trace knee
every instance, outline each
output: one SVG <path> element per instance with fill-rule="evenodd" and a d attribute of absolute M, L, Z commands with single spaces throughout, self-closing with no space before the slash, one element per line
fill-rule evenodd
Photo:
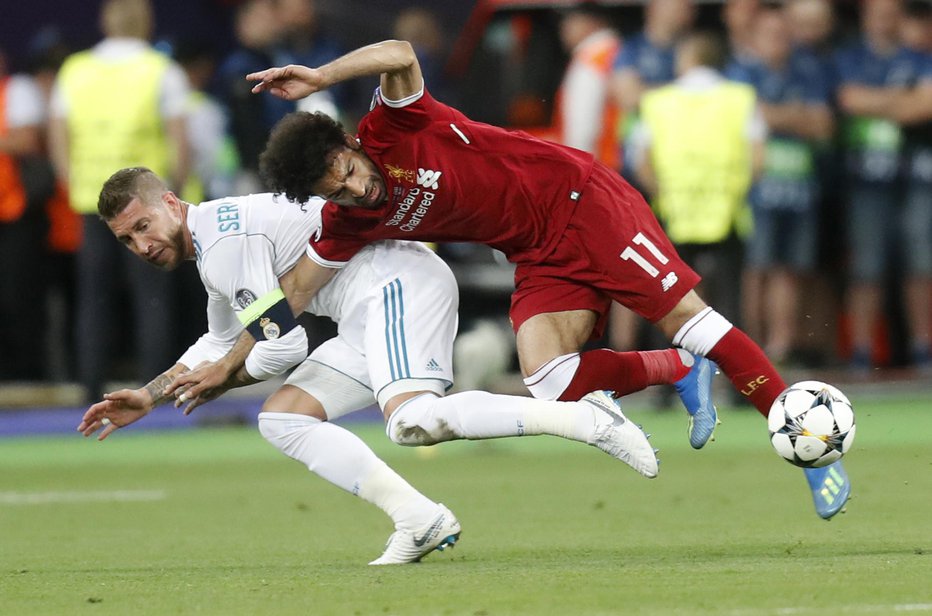
<path fill-rule="evenodd" d="M 321 424 L 320 420 L 316 418 L 293 413 L 271 412 L 261 412 L 258 417 L 258 428 L 263 438 L 287 456 L 297 460 L 301 442 L 310 430 Z"/>
<path fill-rule="evenodd" d="M 394 443 L 405 446 L 428 446 L 455 438 L 446 421 L 435 417 L 432 407 L 434 402 L 440 399 L 431 394 L 425 394 L 406 402 L 397 408 L 389 419 L 386 428 L 387 435 Z"/>
<path fill-rule="evenodd" d="M 687 321 L 705 309 L 707 305 L 696 292 L 695 290 L 690 290 L 676 305 L 673 309 L 658 321 L 655 324 L 663 333 L 668 339 L 672 339 Z"/>
<path fill-rule="evenodd" d="M 293 414 L 298 414 L 315 418 L 321 421 L 328 421 L 328 416 L 322 404 L 316 397 L 312 396 L 301 389 L 292 385 L 285 384 L 270 396 L 263 404 L 260 412 L 264 413 L 278 409 L 288 409 L 291 413 L 279 413 L 284 415 Z"/>

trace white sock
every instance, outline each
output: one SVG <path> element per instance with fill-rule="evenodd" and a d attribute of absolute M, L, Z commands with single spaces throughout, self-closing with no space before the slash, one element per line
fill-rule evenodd
<path fill-rule="evenodd" d="M 517 396 L 499 395 L 478 391 L 456 393 L 443 398 L 427 393 L 405 402 L 392 414 L 386 429 L 388 436 L 398 444 L 415 446 L 460 439 L 482 439 L 547 434 L 585 442 L 593 430 L 595 409 L 586 402 L 557 402 Z"/>
<path fill-rule="evenodd" d="M 539 368 L 532 374 L 523 379 L 528 389 L 535 398 L 545 400 L 557 400 L 567 388 L 573 379 L 581 361 L 579 353 L 570 353 L 554 358 Z"/>
<path fill-rule="evenodd" d="M 710 307 L 706 307 L 687 321 L 677 332 L 673 338 L 673 344 L 698 355 L 706 356 L 719 341 L 732 329 L 733 325 L 726 319 Z"/>
<path fill-rule="evenodd" d="M 436 510 L 436 504 L 416 490 L 375 455 L 367 445 L 355 435 L 339 426 L 300 414 L 262 411 L 259 415 L 259 429 L 264 438 L 286 455 L 306 465 L 310 470 L 331 483 L 377 506 L 392 519 L 397 529 L 412 530 L 422 526 Z"/>

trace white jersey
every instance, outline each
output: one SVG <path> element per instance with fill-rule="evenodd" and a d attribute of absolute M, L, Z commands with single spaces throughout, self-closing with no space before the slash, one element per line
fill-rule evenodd
<path fill-rule="evenodd" d="M 258 299 L 279 288 L 278 278 L 293 267 L 302 254 L 308 238 L 319 226 L 322 201 L 318 200 L 301 205 L 289 202 L 270 193 L 218 199 L 187 208 L 187 224 L 192 236 L 200 276 L 208 295 L 208 333 L 202 336 L 178 361 L 191 369 L 203 361 L 215 361 L 226 353 L 244 329 L 237 315 Z M 255 346 L 259 353 L 252 360 L 261 358 L 263 347 L 289 365 L 276 362 L 273 370 L 265 370 L 247 361 L 247 372 L 258 378 L 267 378 L 294 365 L 294 358 L 300 354 L 302 343 L 306 355 L 306 337 L 301 332 L 283 336 L 281 340 L 260 342 Z"/>
<path fill-rule="evenodd" d="M 377 394 L 395 392 L 398 386 L 387 387 L 398 380 L 437 380 L 440 392 L 452 383 L 452 343 L 456 327 L 457 289 L 451 273 L 438 257 L 418 242 L 390 241 L 375 243 L 360 251 L 319 291 L 308 307 L 308 312 L 333 319 L 338 325 L 339 336 L 319 348 L 311 358 L 355 379 Z M 279 278 L 292 268 L 308 247 L 308 239 L 320 229 L 321 198 L 300 205 L 269 193 L 219 199 L 188 208 L 187 221 L 193 240 L 199 273 L 208 295 L 208 331 L 178 361 L 191 369 L 203 361 L 216 361 L 230 349 L 243 330 L 238 314 L 260 298 L 279 288 Z M 254 377 L 263 379 L 282 372 L 307 357 L 307 338 L 299 326 L 280 339 L 259 341 L 247 359 L 246 370 Z"/>

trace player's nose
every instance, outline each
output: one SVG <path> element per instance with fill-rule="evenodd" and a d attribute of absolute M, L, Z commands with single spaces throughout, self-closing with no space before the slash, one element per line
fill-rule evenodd
<path fill-rule="evenodd" d="M 367 192 L 367 185 L 363 178 L 355 178 L 346 181 L 346 187 L 352 196 L 359 198 L 364 196 Z"/>

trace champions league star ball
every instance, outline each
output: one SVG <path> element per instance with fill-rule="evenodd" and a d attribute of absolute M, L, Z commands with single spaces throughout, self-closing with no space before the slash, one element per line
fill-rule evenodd
<path fill-rule="evenodd" d="M 819 381 L 803 381 L 790 386 L 780 394 L 771 407 L 768 417 L 768 427 L 772 444 L 777 453 L 788 462 L 801 467 L 823 467 L 840 459 L 849 450 L 855 435 L 855 423 L 853 410 L 847 397 L 837 388 Z"/>

